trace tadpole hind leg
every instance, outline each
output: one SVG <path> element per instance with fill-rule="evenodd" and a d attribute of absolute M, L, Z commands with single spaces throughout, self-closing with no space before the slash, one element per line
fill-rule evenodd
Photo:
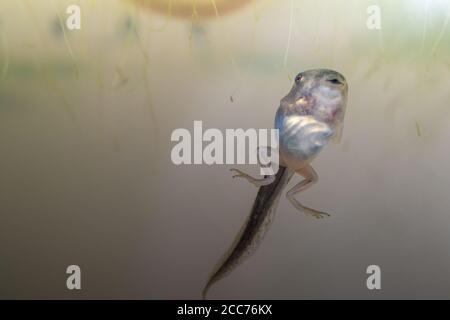
<path fill-rule="evenodd" d="M 240 170 L 234 168 L 229 170 L 235 172 L 233 176 L 233 178 L 239 177 L 240 178 L 244 178 L 249 182 L 257 187 L 259 187 L 271 184 L 275 179 L 274 175 L 267 176 L 263 176 L 265 177 L 260 179 L 252 177 L 248 174 L 247 174 Z"/>
<path fill-rule="evenodd" d="M 294 196 L 299 193 L 305 190 L 311 186 L 318 181 L 318 176 L 314 169 L 309 165 L 295 172 L 299 174 L 305 178 L 305 179 L 296 185 L 291 189 L 287 192 L 286 196 L 293 206 L 303 213 L 308 214 L 316 218 L 320 219 L 330 215 L 328 213 L 319 211 L 305 206 L 300 203 Z"/>

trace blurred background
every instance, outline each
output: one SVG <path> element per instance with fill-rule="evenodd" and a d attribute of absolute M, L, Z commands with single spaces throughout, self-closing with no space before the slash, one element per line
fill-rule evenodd
<path fill-rule="evenodd" d="M 210 290 L 209 298 L 238 299 L 375 298 L 448 298 L 450 294 L 450 150 L 449 72 L 450 68 L 450 1 L 438 0 L 214 0 L 1 0 L 0 5 L 0 298 L 198 299 L 210 272 L 246 219 L 257 191 L 250 183 L 231 179 L 230 166 L 173 166 L 170 157 L 172 131 L 177 128 L 192 129 L 194 120 L 202 120 L 205 128 L 271 128 L 280 99 L 290 90 L 295 74 L 310 68 L 334 68 L 346 77 L 350 87 L 343 139 L 340 145 L 331 145 L 313 162 L 320 182 L 299 197 L 306 205 L 331 213 L 331 218 L 319 220 L 300 214 L 282 196 L 274 223 L 256 254 Z M 370 292 L 366 286 L 366 268 L 373 263 L 382 267 L 382 290 Z M 71 291 L 66 289 L 66 268 L 73 263 L 82 269 L 82 291 Z M 82 30 L 66 30 L 66 7 L 72 3 L 81 6 Z M 381 8 L 381 31 L 366 28 L 368 6 L 376 4 Z M 257 166 L 241 166 L 256 175 Z"/>

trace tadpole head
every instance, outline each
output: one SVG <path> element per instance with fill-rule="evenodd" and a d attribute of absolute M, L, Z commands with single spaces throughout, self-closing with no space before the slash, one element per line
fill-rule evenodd
<path fill-rule="evenodd" d="M 328 69 L 315 69 L 302 72 L 295 77 L 293 86 L 289 93 L 281 100 L 281 105 L 291 110 L 290 112 L 315 116 L 320 120 L 330 123 L 342 121 L 347 100 L 348 88 L 347 82 L 343 75 L 336 71 Z"/>

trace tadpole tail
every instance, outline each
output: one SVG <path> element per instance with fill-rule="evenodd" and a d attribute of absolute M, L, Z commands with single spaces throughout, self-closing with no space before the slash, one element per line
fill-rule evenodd
<path fill-rule="evenodd" d="M 275 177 L 275 181 L 268 185 L 260 187 L 252 208 L 251 212 L 246 222 L 242 227 L 229 249 L 218 263 L 208 280 L 202 292 L 202 298 L 205 299 L 208 291 L 214 283 L 218 281 L 227 275 L 232 271 L 241 263 L 254 253 L 267 231 L 271 223 L 281 192 L 288 183 L 294 172 L 289 170 L 281 165 Z"/>

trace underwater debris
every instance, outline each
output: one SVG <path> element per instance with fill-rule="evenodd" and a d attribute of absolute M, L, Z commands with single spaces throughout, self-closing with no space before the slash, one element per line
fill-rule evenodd
<path fill-rule="evenodd" d="M 429 0 L 427 0 L 425 1 L 424 20 L 422 32 L 422 36 L 420 54 L 422 55 L 424 50 L 425 44 L 426 39 L 427 35 L 429 20 Z"/>
<path fill-rule="evenodd" d="M 206 33 L 206 31 L 205 27 L 201 24 L 194 21 L 192 24 L 191 28 L 191 32 L 190 36 L 192 39 L 199 40 L 205 37 Z"/>
<path fill-rule="evenodd" d="M 6 34 L 1 28 L 1 23 L 0 26 L 0 43 L 2 52 L 4 56 L 3 58 L 4 60 L 3 64 L 0 70 L 0 81 L 4 80 L 6 78 L 9 68 L 10 61 L 9 52 L 8 42 L 7 39 Z"/>
<path fill-rule="evenodd" d="M 418 121 L 416 120 L 415 119 L 415 124 L 417 136 L 420 137 L 422 136 L 422 132 L 421 127 Z"/>
<path fill-rule="evenodd" d="M 135 18 L 129 15 L 126 15 L 120 23 L 118 27 L 118 32 L 120 37 L 126 38 L 130 36 L 133 36 L 139 32 L 138 29 L 138 24 Z"/>
<path fill-rule="evenodd" d="M 284 68 L 287 68 L 287 63 L 290 47 L 291 39 L 292 35 L 292 31 L 294 20 L 294 7 L 293 0 L 291 0 L 290 3 L 290 12 L 289 21 L 288 36 L 286 48 L 284 58 L 283 64 Z"/>
<path fill-rule="evenodd" d="M 65 29 L 65 25 L 63 21 L 63 19 L 57 8 L 55 2 L 54 7 L 55 5 L 55 10 L 62 34 L 66 47 L 71 59 L 73 62 L 75 74 L 76 79 L 79 79 L 80 70 L 79 69 L 78 62 L 76 58 L 73 50 L 68 38 L 68 35 Z"/>
<path fill-rule="evenodd" d="M 65 26 L 64 25 L 60 23 L 60 21 L 58 17 L 56 17 L 51 21 L 50 26 L 50 32 L 55 38 L 55 39 L 59 41 L 64 40 L 64 32 L 63 28 L 65 28 Z"/>
<path fill-rule="evenodd" d="M 113 89 L 117 89 L 127 84 L 128 82 L 128 77 L 126 77 L 120 66 L 117 65 L 115 69 L 116 73 L 116 78 L 114 81 L 113 86 L 112 84 Z"/>
<path fill-rule="evenodd" d="M 440 32 L 439 33 L 438 37 L 433 46 L 431 50 L 431 56 L 433 59 L 439 46 L 443 38 L 449 22 L 450 18 L 450 7 L 449 9 L 448 7 L 446 16 Z"/>

